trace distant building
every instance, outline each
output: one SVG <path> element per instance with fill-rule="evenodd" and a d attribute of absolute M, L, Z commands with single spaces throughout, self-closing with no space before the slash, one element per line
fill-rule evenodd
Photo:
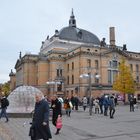
<path fill-rule="evenodd" d="M 79 97 L 84 95 L 89 96 L 89 79 L 80 78 L 81 74 L 89 73 L 95 76 L 91 78 L 91 92 L 94 96 L 98 96 L 102 93 L 118 93 L 112 90 L 112 85 L 114 80 L 114 76 L 118 73 L 118 65 L 123 55 L 126 59 L 126 61 L 130 66 L 131 70 L 136 81 L 138 84 L 140 81 L 140 53 L 127 51 L 126 44 L 121 47 L 115 44 L 115 28 L 110 26 L 110 43 L 106 45 L 105 38 L 101 41 L 96 35 L 90 32 L 83 29 L 78 28 L 76 24 L 76 20 L 72 10 L 72 12 L 69 21 L 69 26 L 65 27 L 60 30 L 55 30 L 55 34 L 51 37 L 47 36 L 46 40 L 42 42 L 39 54 L 26 54 L 23 56 L 20 55 L 17 61 L 15 67 L 16 71 L 15 75 L 11 70 L 10 76 L 11 84 L 11 89 L 23 85 L 28 85 L 33 86 L 38 88 L 46 94 L 50 95 L 55 93 L 63 95 L 70 95 L 77 94 Z M 100 75 L 100 78 L 96 79 L 95 75 Z M 140 96 L 140 91 L 137 91 L 138 96 Z"/>

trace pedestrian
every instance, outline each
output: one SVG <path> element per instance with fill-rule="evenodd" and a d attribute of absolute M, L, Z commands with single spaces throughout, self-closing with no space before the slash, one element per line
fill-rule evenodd
<path fill-rule="evenodd" d="M 73 106 L 72 110 L 74 110 L 75 104 L 75 98 L 72 94 L 71 101 L 71 102 Z"/>
<path fill-rule="evenodd" d="M 9 106 L 9 102 L 5 95 L 4 94 L 3 92 L 2 96 L 1 100 L 0 98 L 1 107 L 0 120 L 3 115 L 6 119 L 5 123 L 6 122 L 10 121 L 9 120 L 8 116 L 6 111 L 8 106 Z"/>
<path fill-rule="evenodd" d="M 44 97 L 42 93 L 36 93 L 35 96 L 36 102 L 33 116 L 32 125 L 30 129 L 29 136 L 31 136 L 31 140 L 40 140 L 38 139 L 49 140 L 51 138 L 52 138 L 50 129 L 49 124 L 49 107 L 48 103 L 46 99 L 44 99 Z"/>
<path fill-rule="evenodd" d="M 134 99 L 133 95 L 130 95 L 129 99 L 130 107 L 130 112 L 134 112 Z"/>
<path fill-rule="evenodd" d="M 64 108 L 64 101 L 62 97 L 58 97 L 58 99 L 61 103 L 61 107 Z"/>
<path fill-rule="evenodd" d="M 79 100 L 78 96 L 76 95 L 75 94 L 74 100 L 75 106 L 75 110 L 78 110 Z"/>
<path fill-rule="evenodd" d="M 94 101 L 95 109 L 95 114 L 99 114 L 99 101 L 97 97 Z"/>
<path fill-rule="evenodd" d="M 104 116 L 108 116 L 108 109 L 109 103 L 107 94 L 106 96 L 105 94 L 103 102 L 104 108 Z"/>
<path fill-rule="evenodd" d="M 117 94 L 114 99 L 115 105 L 116 107 L 118 103 Z"/>
<path fill-rule="evenodd" d="M 92 115 L 93 111 L 92 111 L 94 104 L 94 99 L 92 95 L 89 97 L 89 115 Z"/>
<path fill-rule="evenodd" d="M 112 95 L 109 99 L 109 109 L 110 111 L 109 115 L 110 113 L 110 118 L 113 119 L 114 118 L 115 108 L 115 101 L 113 96 Z"/>
<path fill-rule="evenodd" d="M 55 127 L 56 127 L 56 124 L 58 117 L 59 114 L 62 118 L 62 107 L 61 103 L 58 99 L 57 95 L 53 95 L 52 100 L 51 107 L 53 111 L 52 116 L 52 122 Z M 60 128 L 55 128 L 57 129 L 55 134 L 57 134 L 55 135 L 59 134 Z"/>
<path fill-rule="evenodd" d="M 82 100 L 83 105 L 83 109 L 85 112 L 87 105 L 87 103 L 88 101 L 86 96 L 84 96 Z"/>
<path fill-rule="evenodd" d="M 64 101 L 66 113 L 67 116 L 70 117 L 72 108 L 73 108 L 71 100 L 68 96 Z"/>
<path fill-rule="evenodd" d="M 100 110 L 100 114 L 103 114 L 103 106 L 104 96 L 103 94 L 100 98 L 99 96 L 99 102 Z"/>

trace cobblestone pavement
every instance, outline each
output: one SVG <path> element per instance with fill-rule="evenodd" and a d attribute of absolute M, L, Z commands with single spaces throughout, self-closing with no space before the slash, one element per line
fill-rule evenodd
<path fill-rule="evenodd" d="M 50 123 L 51 130 L 53 139 L 51 140 L 97 140 L 140 140 L 140 108 L 135 110 L 135 112 L 129 112 L 129 106 L 118 106 L 116 109 L 116 114 L 114 115 L 114 119 L 110 119 L 108 116 L 106 117 L 102 115 L 98 114 L 94 114 L 91 116 L 89 116 L 88 109 L 85 113 L 81 108 L 78 112 L 74 111 L 72 112 L 71 117 L 63 116 L 63 127 L 60 134 L 58 135 L 54 135 L 55 131 L 55 129 L 51 122 Z M 0 140 L 29 140 L 31 139 L 28 137 L 29 127 L 31 125 L 27 124 L 31 121 L 31 119 L 25 118 L 10 118 L 10 120 L 8 123 L 4 123 L 5 119 L 4 118 L 0 120 Z M 23 124 L 26 123 L 26 125 Z"/>

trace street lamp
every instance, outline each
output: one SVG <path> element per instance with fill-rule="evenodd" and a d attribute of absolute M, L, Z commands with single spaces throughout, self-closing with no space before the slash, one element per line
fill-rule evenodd
<path fill-rule="evenodd" d="M 100 77 L 100 75 L 96 75 L 94 76 L 90 74 L 92 73 L 87 73 L 89 74 L 82 74 L 81 73 L 80 78 L 86 78 L 84 79 L 88 78 L 89 80 L 89 115 L 92 115 L 92 103 L 93 101 L 91 95 L 91 78 L 94 77 L 95 79 L 99 79 Z"/>

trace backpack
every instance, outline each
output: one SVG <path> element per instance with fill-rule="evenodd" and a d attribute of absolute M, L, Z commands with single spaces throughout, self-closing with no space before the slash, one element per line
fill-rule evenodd
<path fill-rule="evenodd" d="M 6 97 L 5 99 L 5 105 L 8 106 L 9 106 L 9 101 Z"/>

